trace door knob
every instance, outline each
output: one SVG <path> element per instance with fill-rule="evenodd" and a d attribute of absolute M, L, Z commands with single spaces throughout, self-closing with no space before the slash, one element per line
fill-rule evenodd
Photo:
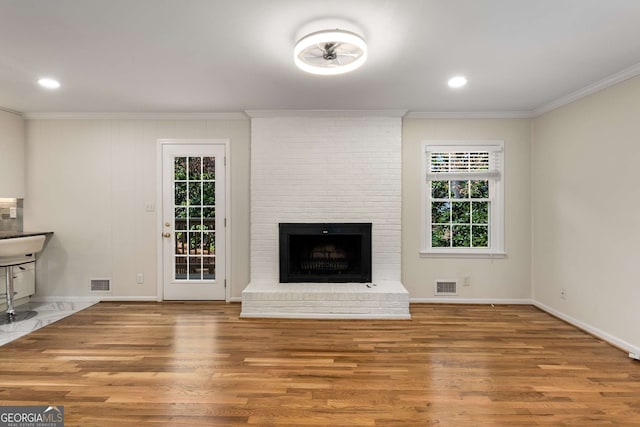
<path fill-rule="evenodd" d="M 171 234 L 168 232 L 166 232 L 162 234 L 164 236 L 162 237 L 169 238 Z"/>

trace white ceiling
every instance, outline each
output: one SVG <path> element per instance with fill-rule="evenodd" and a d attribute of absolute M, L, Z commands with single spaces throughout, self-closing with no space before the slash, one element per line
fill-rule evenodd
<path fill-rule="evenodd" d="M 640 74 L 640 0 L 201 0 L 0 0 L 0 107 L 26 113 L 49 112 L 107 112 L 162 113 L 221 112 L 268 109 L 395 109 L 416 112 L 532 112 L 619 73 L 626 76 Z M 337 76 L 312 76 L 295 68 L 291 52 L 296 40 L 319 21 L 327 25 L 358 30 L 369 44 L 369 59 L 362 68 L 350 74 Z M 56 91 L 46 91 L 34 84 L 39 76 L 56 76 L 64 86 Z M 453 74 L 465 74 L 470 82 L 464 89 L 450 90 L 445 83 Z"/>

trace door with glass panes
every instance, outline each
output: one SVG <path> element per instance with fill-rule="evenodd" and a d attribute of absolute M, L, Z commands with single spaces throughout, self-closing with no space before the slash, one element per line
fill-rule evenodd
<path fill-rule="evenodd" d="M 225 300 L 225 294 L 225 148 L 224 144 L 176 144 L 162 145 L 162 188 L 163 198 L 162 221 L 163 269 L 163 300 Z"/>

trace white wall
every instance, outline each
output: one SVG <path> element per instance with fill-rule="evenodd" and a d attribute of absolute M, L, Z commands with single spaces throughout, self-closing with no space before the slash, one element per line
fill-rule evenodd
<path fill-rule="evenodd" d="M 441 300 L 448 299 L 470 302 L 477 301 L 526 302 L 531 298 L 530 258 L 531 231 L 530 210 L 531 183 L 530 176 L 531 121 L 527 119 L 405 119 L 403 123 L 402 150 L 402 281 L 414 300 Z M 421 248 L 421 236 L 422 184 L 423 180 L 421 160 L 424 155 L 421 144 L 425 140 L 503 140 L 505 145 L 505 249 L 508 257 L 500 259 L 421 258 L 419 253 Z M 459 280 L 458 295 L 454 297 L 434 297 L 434 281 L 440 279 Z M 463 276 L 471 276 L 471 286 L 462 286 Z"/>
<path fill-rule="evenodd" d="M 20 115 L 2 110 L 0 108 L 0 198 L 24 198 L 25 166 L 24 152 L 25 142 L 24 120 Z"/>
<path fill-rule="evenodd" d="M 89 292 L 89 279 L 94 278 L 112 278 L 112 292 L 108 297 L 137 298 L 155 298 L 157 291 L 157 225 L 158 205 L 155 212 L 145 212 L 145 203 L 157 203 L 157 140 L 164 138 L 231 138 L 231 201 L 232 279 L 230 284 L 232 297 L 239 298 L 249 279 L 249 120 L 53 120 L 27 119 L 26 157 L 28 166 L 26 184 L 28 197 L 25 201 L 25 230 L 54 231 L 54 236 L 39 261 L 37 296 L 84 297 L 97 295 Z M 145 278 L 145 284 L 136 284 L 136 275 L 140 271 Z"/>
<path fill-rule="evenodd" d="M 640 148 L 640 76 L 536 118 L 534 122 L 533 171 L 533 287 L 535 300 L 564 317 L 604 336 L 624 348 L 640 348 L 640 277 L 637 270 L 640 257 L 640 193 L 638 189 Z M 566 299 L 561 298 L 561 289 L 566 289 Z"/>
<path fill-rule="evenodd" d="M 372 222 L 372 281 L 400 281 L 400 251 L 401 121 L 400 117 L 276 117 L 252 119 L 251 176 L 251 280 L 279 281 L 278 224 L 282 222 Z"/>

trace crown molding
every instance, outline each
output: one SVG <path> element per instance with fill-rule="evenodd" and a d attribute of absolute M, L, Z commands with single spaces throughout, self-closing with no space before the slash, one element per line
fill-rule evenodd
<path fill-rule="evenodd" d="M 6 108 L 0 106 L 0 111 L 2 111 L 8 113 L 15 114 L 13 115 L 23 116 L 23 114 L 21 112 L 13 110 Z"/>
<path fill-rule="evenodd" d="M 532 111 L 505 111 L 501 112 L 496 112 L 409 112 L 403 117 L 406 119 L 502 119 L 525 118 L 530 118 L 534 117 Z"/>
<path fill-rule="evenodd" d="M 103 113 L 97 112 L 93 113 L 73 112 L 67 113 L 23 113 L 22 115 L 25 119 L 56 120 L 158 120 L 245 120 L 249 117 L 242 112 L 199 113 Z"/>
<path fill-rule="evenodd" d="M 402 118 L 407 112 L 407 110 L 245 110 L 245 113 L 251 118 L 263 118 L 286 117 L 393 117 Z"/>
<path fill-rule="evenodd" d="M 543 105 L 533 110 L 533 117 L 539 116 L 545 113 L 561 107 L 603 90 L 616 84 L 637 76 L 640 75 L 640 62 L 619 72 L 605 78 L 565 96 Z"/>

